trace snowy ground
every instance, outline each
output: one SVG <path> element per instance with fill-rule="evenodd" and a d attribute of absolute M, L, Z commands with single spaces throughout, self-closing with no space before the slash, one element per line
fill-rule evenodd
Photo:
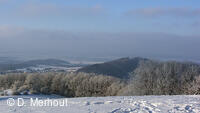
<path fill-rule="evenodd" d="M 33 96 L 34 95 L 30 96 L 18 96 L 4 97 L 0 97 L 0 113 L 139 113 L 192 113 L 200 113 L 200 95 L 198 96 L 142 96 L 120 97 L 94 97 L 88 98 L 90 97 L 78 98 L 67 98 L 68 101 L 67 106 L 57 107 L 52 107 L 48 106 L 44 107 L 34 106 L 29 106 L 30 102 L 30 98 L 38 98 L 42 100 L 49 98 L 59 100 L 67 99 L 65 98 L 56 97 L 52 96 L 37 95 Z M 9 98 L 13 98 L 17 101 L 17 98 L 23 98 L 27 106 L 17 106 L 16 104 L 12 107 L 7 105 L 7 99 Z"/>

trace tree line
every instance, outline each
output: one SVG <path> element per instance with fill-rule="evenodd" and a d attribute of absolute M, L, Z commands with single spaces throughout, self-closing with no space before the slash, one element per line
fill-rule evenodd
<path fill-rule="evenodd" d="M 0 76 L 0 91 L 8 89 L 12 89 L 14 95 L 18 95 L 22 92 L 28 92 L 31 94 L 56 94 L 68 97 L 80 97 L 103 96 L 123 96 L 130 95 L 128 96 L 135 95 L 178 95 L 189 94 L 191 95 L 196 94 L 200 94 L 200 66 L 196 64 L 191 63 L 169 62 L 162 62 L 149 60 L 147 61 L 142 61 L 139 65 L 134 71 L 130 73 L 130 78 L 127 80 L 122 79 L 111 76 L 108 76 L 91 73 L 70 73 L 72 74 L 66 73 L 43 73 L 21 74 L 9 74 Z"/>

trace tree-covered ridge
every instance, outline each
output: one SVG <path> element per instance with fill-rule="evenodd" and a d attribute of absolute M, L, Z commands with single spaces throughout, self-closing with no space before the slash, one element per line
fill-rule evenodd
<path fill-rule="evenodd" d="M 87 66 L 80 69 L 77 71 L 80 72 L 92 73 L 108 75 L 120 78 L 126 78 L 126 80 L 129 76 L 129 73 L 136 69 L 141 61 L 145 61 L 148 59 L 137 57 L 135 58 L 123 58 L 108 62 L 107 62 L 100 64 L 96 64 Z"/>

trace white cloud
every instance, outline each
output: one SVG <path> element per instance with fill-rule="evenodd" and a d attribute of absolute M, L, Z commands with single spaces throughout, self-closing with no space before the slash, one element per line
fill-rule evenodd
<path fill-rule="evenodd" d="M 8 38 L 17 37 L 19 35 L 24 33 L 25 31 L 25 29 L 21 27 L 16 27 L 4 26 L 0 26 L 0 39 L 4 38 Z"/>
<path fill-rule="evenodd" d="M 129 16 L 138 16 L 153 17 L 169 16 L 174 17 L 200 17 L 200 8 L 195 9 L 191 8 L 144 8 L 140 9 L 136 9 L 132 10 L 126 12 L 125 14 Z"/>
<path fill-rule="evenodd" d="M 13 10 L 16 15 L 26 17 L 34 17 L 38 18 L 43 17 L 54 17 L 58 16 L 60 17 L 69 16 L 67 17 L 76 16 L 93 16 L 102 15 L 104 13 L 104 9 L 100 5 L 96 5 L 89 7 L 77 6 L 73 6 L 59 5 L 47 3 L 43 3 L 27 2 L 29 3 L 25 3 L 18 7 L 18 9 L 14 10 Z"/>
<path fill-rule="evenodd" d="M 10 0 L 8 0 L 0 0 L 0 2 L 6 2 Z"/>

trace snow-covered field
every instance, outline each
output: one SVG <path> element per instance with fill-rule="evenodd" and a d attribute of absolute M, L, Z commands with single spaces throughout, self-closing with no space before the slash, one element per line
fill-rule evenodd
<path fill-rule="evenodd" d="M 14 96 L 0 97 L 0 113 L 139 113 L 192 113 L 200 113 L 200 95 L 198 96 L 143 96 L 111 97 L 95 97 L 73 98 L 62 98 L 53 96 L 37 95 L 34 95 L 30 96 Z M 46 106 L 40 107 L 42 106 L 30 106 L 31 100 L 30 102 L 30 98 L 34 99 L 37 98 L 40 100 L 45 100 L 48 98 L 56 100 L 56 101 L 63 100 L 67 99 L 67 106 L 62 106 L 56 107 Z M 27 106 L 16 106 L 17 102 L 16 102 L 18 98 L 23 98 L 26 105 Z M 7 105 L 7 99 L 9 99 L 10 98 L 14 98 L 15 100 L 15 105 L 11 107 Z"/>

